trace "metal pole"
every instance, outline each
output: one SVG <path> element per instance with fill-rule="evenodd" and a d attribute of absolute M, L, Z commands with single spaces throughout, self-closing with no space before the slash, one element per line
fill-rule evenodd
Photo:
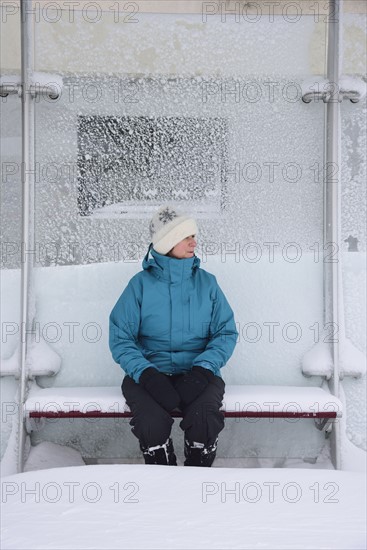
<path fill-rule="evenodd" d="M 332 347 L 332 353 L 334 369 L 331 384 L 332 393 L 339 398 L 339 341 L 343 327 L 340 327 L 340 308 L 339 299 L 341 287 L 340 244 L 340 231 L 341 209 L 340 201 L 341 189 L 341 153 L 340 149 L 341 137 L 341 131 L 339 82 L 341 67 L 341 39 L 340 41 L 343 7 L 342 0 L 331 0 L 329 4 L 330 10 L 328 25 L 327 76 L 330 86 L 330 94 L 326 106 L 326 138 L 325 142 L 326 172 L 324 194 L 324 242 L 327 246 L 328 256 L 332 255 L 331 263 L 324 263 L 325 303 L 325 320 L 332 323 L 333 338 Z M 336 468 L 340 468 L 340 426 L 336 423 L 334 432 L 335 438 L 334 451 Z"/>
<path fill-rule="evenodd" d="M 18 433 L 18 459 L 17 468 L 20 473 L 23 469 L 25 441 L 26 437 L 24 422 L 24 404 L 26 395 L 27 377 L 27 356 L 31 339 L 30 331 L 32 327 L 34 316 L 34 302 L 32 281 L 34 241 L 34 171 L 35 167 L 34 146 L 34 99 L 29 92 L 33 77 L 34 59 L 34 41 L 32 6 L 32 0 L 21 0 L 20 8 L 21 26 L 21 74 L 22 96 L 22 227 L 21 284 L 21 319 L 20 342 L 20 367 Z"/>

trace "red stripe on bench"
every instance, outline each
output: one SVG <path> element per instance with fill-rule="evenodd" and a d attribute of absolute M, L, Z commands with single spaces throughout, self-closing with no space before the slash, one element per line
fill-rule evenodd
<path fill-rule="evenodd" d="M 281 411 L 277 412 L 265 411 L 222 411 L 222 412 L 226 418 L 319 418 L 332 419 L 337 417 L 337 411 L 304 412 L 295 412 L 289 411 L 285 412 Z M 29 418 L 132 418 L 132 412 L 112 412 L 90 411 L 85 412 L 77 411 L 29 411 Z M 182 412 L 171 412 L 172 417 L 177 418 L 182 418 Z"/>

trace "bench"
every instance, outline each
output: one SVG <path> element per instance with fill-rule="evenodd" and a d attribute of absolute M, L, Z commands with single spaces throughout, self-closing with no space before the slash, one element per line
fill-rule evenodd
<path fill-rule="evenodd" d="M 325 389 L 318 387 L 311 387 L 240 385 L 226 385 L 223 403 L 221 410 L 226 418 L 275 418 L 292 419 L 309 418 L 314 419 L 317 428 L 326 432 L 330 432 L 333 422 L 342 416 L 342 404 L 340 400 L 331 394 Z M 32 386 L 25 404 L 25 413 L 28 429 L 33 429 L 31 420 L 53 418 L 131 418 L 132 414 L 126 403 L 119 387 L 94 387 L 42 388 Z M 178 418 L 182 417 L 182 411 L 174 410 L 171 415 Z"/>

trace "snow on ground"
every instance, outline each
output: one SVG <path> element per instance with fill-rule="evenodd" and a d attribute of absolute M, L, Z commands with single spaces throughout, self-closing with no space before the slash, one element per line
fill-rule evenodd
<path fill-rule="evenodd" d="M 365 528 L 365 499 L 360 488 L 365 487 L 365 475 L 356 472 L 290 469 L 241 469 L 219 468 L 214 469 L 136 465 L 98 465 L 49 469 L 2 478 L 2 548 L 7 549 L 154 549 L 301 549 L 361 549 L 366 547 Z"/>
<path fill-rule="evenodd" d="M 42 442 L 41 444 L 31 447 L 29 455 L 24 468 L 25 472 L 44 469 L 53 468 L 73 466 L 80 466 L 85 464 L 81 455 L 78 451 L 69 447 L 57 445 L 51 442 Z"/>
<path fill-rule="evenodd" d="M 34 446 L 31 446 L 29 454 L 24 467 L 25 472 L 33 471 L 51 468 L 78 466 L 86 464 L 144 464 L 144 460 L 140 452 L 139 457 L 129 458 L 115 458 L 111 459 L 105 458 L 100 459 L 92 458 L 83 458 L 80 452 L 70 447 L 56 444 L 51 442 L 44 441 Z M 212 467 L 219 468 L 297 468 L 334 469 L 330 456 L 328 446 L 326 443 L 317 459 L 317 463 L 301 459 L 280 457 L 274 458 L 255 457 L 231 458 L 216 458 Z M 366 469 L 365 453 L 353 446 L 349 450 L 348 454 L 349 458 L 354 455 L 355 459 L 352 463 L 349 459 L 348 470 L 364 472 Z M 13 470 L 6 472 L 1 463 L 1 475 L 4 477 L 17 473 Z M 184 459 L 176 450 L 177 460 L 178 466 L 183 465 Z"/>

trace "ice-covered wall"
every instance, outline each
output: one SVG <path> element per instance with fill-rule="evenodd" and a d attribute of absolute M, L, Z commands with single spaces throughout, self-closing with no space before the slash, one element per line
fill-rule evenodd
<path fill-rule="evenodd" d="M 228 124 L 228 163 L 220 167 L 215 159 L 208 170 L 223 170 L 227 181 L 226 208 L 219 218 L 202 220 L 201 241 L 217 248 L 239 246 L 254 241 L 264 247 L 265 242 L 279 242 L 281 248 L 289 242 L 289 234 L 305 251 L 321 241 L 322 221 L 323 139 L 323 104 L 302 104 L 299 85 L 303 79 L 313 74 L 323 74 L 325 67 L 325 16 L 302 15 L 298 18 L 265 15 L 254 22 L 229 16 L 223 22 L 219 16 L 203 18 L 200 14 L 137 14 L 135 22 L 115 21 L 113 11 L 105 9 L 99 21 L 92 24 L 92 13 L 75 10 L 72 20 L 66 9 L 52 21 L 51 12 L 41 12 L 35 27 L 36 70 L 50 71 L 49 82 L 56 81 L 55 71 L 63 77 L 63 90 L 59 100 L 40 99 L 36 107 L 36 237 L 39 248 L 36 259 L 41 265 L 95 262 L 127 257 L 132 252 L 126 244 L 127 239 L 142 252 L 148 239 L 147 226 L 133 220 L 82 219 L 77 213 L 77 116 L 83 115 L 171 117 L 175 116 L 222 117 Z M 20 101 L 11 95 L 2 103 L 3 172 L 2 185 L 3 205 L 2 237 L 7 244 L 2 259 L 5 268 L 19 266 L 20 196 Z M 346 223 L 344 233 L 357 233 L 361 247 L 365 250 L 365 238 L 362 230 L 365 220 L 365 208 L 355 217 L 355 204 L 361 204 L 362 197 L 364 136 L 362 131 L 364 107 L 357 105 L 342 105 L 346 113 L 343 137 L 347 153 L 343 167 L 344 199 L 343 219 L 353 220 L 353 225 Z M 344 28 L 344 71 L 360 71 L 364 52 L 362 15 L 346 14 Z M 7 14 L 3 28 L 6 33 L 13 28 L 15 18 Z M 348 185 L 353 178 L 353 189 Z M 81 41 L 89 47 L 80 47 Z"/>
<path fill-rule="evenodd" d="M 273 263 L 261 259 L 252 270 L 230 258 L 224 263 L 218 256 L 208 257 L 201 267 L 215 274 L 234 310 L 239 336 L 235 352 L 222 373 L 226 382 L 236 384 L 319 385 L 320 378 L 304 378 L 301 371 L 301 356 L 317 341 L 326 337 L 321 334 L 322 303 L 320 279 L 322 266 L 314 261 L 310 254 L 288 268 L 281 257 L 275 257 Z M 108 348 L 108 315 L 131 276 L 141 269 L 140 263 L 129 264 L 104 262 L 95 265 L 39 268 L 35 271 L 36 311 L 35 340 L 37 346 L 43 341 L 62 358 L 61 370 L 56 377 L 39 377 L 36 381 L 42 386 L 120 386 L 123 376 L 121 368 L 114 363 Z M 295 425 L 289 422 L 261 422 L 257 424 L 251 421 L 230 421 L 222 439 L 221 456 L 258 456 L 262 457 L 295 456 L 314 457 L 318 455 L 323 444 L 323 436 L 314 428 L 312 420 Z M 137 446 L 126 420 L 106 422 L 99 420 L 83 424 L 79 421 L 46 422 L 46 429 L 33 435 L 34 442 L 44 439 L 73 446 L 81 450 L 84 456 L 136 456 Z M 11 355 L 19 343 L 18 316 L 11 303 L 18 299 L 14 282 L 19 282 L 19 271 L 7 270 L 3 272 L 3 285 L 8 291 L 9 299 L 2 305 L 2 318 L 7 330 L 3 335 L 6 355 Z M 15 412 L 2 417 L 4 441 L 6 441 Z M 2 378 L 4 402 L 12 403 L 11 388 L 6 387 Z M 282 430 L 282 437 L 275 436 L 275 426 Z"/>
<path fill-rule="evenodd" d="M 209 169 L 224 170 L 227 181 L 226 211 L 219 219 L 203 221 L 201 231 L 202 241 L 231 246 L 250 241 L 288 243 L 287 231 L 301 246 L 306 247 L 321 239 L 322 187 L 318 180 L 322 167 L 323 118 L 321 105 L 306 107 L 301 101 L 299 83 L 313 71 L 314 59 L 319 59 L 319 72 L 324 71 L 325 22 L 304 15 L 295 24 L 277 15 L 274 21 L 265 16 L 254 24 L 243 20 L 239 25 L 232 16 L 224 22 L 216 16 L 204 22 L 200 14 L 140 14 L 137 23 L 115 23 L 111 12 L 106 11 L 98 24 L 92 25 L 82 12 L 76 12 L 72 23 L 64 12 L 61 20 L 51 24 L 41 17 L 35 28 L 36 69 L 61 73 L 64 83 L 61 98 L 54 102 L 42 98 L 36 106 L 36 211 L 36 227 L 40 264 L 54 263 L 55 248 L 61 251 L 56 263 L 85 263 L 98 260 L 107 261 L 127 253 L 121 244 L 122 236 L 129 235 L 142 251 L 148 238 L 147 227 L 136 221 L 83 219 L 77 213 L 77 116 L 81 115 L 222 117 L 228 124 L 228 164 L 219 167 L 215 159 Z M 19 227 L 20 194 L 19 173 L 20 126 L 13 123 L 20 115 L 19 100 L 10 96 L 3 107 L 6 169 L 4 189 L 4 240 L 14 242 L 15 226 Z M 14 268 L 19 257 L 10 246 L 5 265 Z M 89 242 L 100 243 L 101 253 L 90 247 L 84 250 Z M 70 255 L 69 242 L 79 242 L 82 252 L 75 245 Z M 127 77 L 137 75 L 143 78 L 132 82 Z M 81 41 L 89 46 L 80 48 Z"/>
<path fill-rule="evenodd" d="M 316 385 L 320 380 L 305 379 L 301 372 L 301 356 L 318 341 L 328 338 L 322 332 L 322 264 L 313 262 L 313 255 L 309 254 L 300 261 L 288 266 L 280 256 L 275 257 L 273 263 L 264 259 L 251 266 L 236 262 L 233 257 L 224 262 L 217 256 L 209 257 L 201 263 L 201 267 L 215 274 L 233 309 L 239 333 L 238 343 L 234 355 L 223 373 L 228 383 L 303 385 Z M 44 340 L 62 359 L 62 368 L 55 378 L 44 378 L 40 379 L 41 385 L 72 386 L 99 386 L 120 384 L 123 373 L 112 359 L 108 346 L 108 318 L 111 310 L 131 277 L 141 269 L 141 262 L 127 264 L 123 262 L 105 263 L 91 265 L 38 268 L 35 272 L 36 316 L 35 337 L 37 342 Z M 10 356 L 18 345 L 19 337 L 17 311 L 12 311 L 12 304 L 8 300 L 3 307 L 3 319 L 6 324 L 4 354 Z M 19 273 L 12 270 L 3 272 L 4 287 L 9 289 L 9 295 L 16 297 L 11 280 L 16 280 Z"/>
<path fill-rule="evenodd" d="M 264 254 L 266 247 L 273 247 L 280 252 L 293 241 L 306 253 L 322 240 L 322 188 L 323 166 L 322 160 L 323 120 L 321 105 L 305 106 L 300 99 L 294 102 L 286 101 L 279 90 L 289 83 L 284 76 L 278 78 L 279 92 L 273 101 L 262 100 L 256 103 L 236 102 L 236 98 L 230 95 L 222 102 L 220 93 L 204 102 L 202 98 L 203 80 L 199 78 L 176 80 L 168 83 L 161 79 L 139 83 L 139 102 L 131 104 L 116 104 L 111 97 L 97 104 L 83 101 L 81 88 L 97 82 L 105 94 L 111 82 L 105 80 L 64 78 L 64 87 L 76 84 L 79 88 L 73 102 L 68 102 L 65 96 L 56 104 L 41 102 L 37 107 L 36 132 L 37 175 L 36 192 L 36 240 L 38 246 L 36 260 L 41 265 L 96 262 L 127 258 L 134 243 L 141 255 L 149 241 L 148 221 L 152 206 L 147 208 L 146 223 L 126 215 L 117 220 L 78 215 L 77 176 L 78 134 L 78 115 L 98 115 L 170 117 L 220 117 L 226 121 L 229 135 L 225 136 L 228 155 L 225 165 L 216 159 L 206 167 L 206 171 L 222 170 L 225 174 L 224 210 L 216 216 L 200 216 L 200 243 L 216 250 L 237 248 L 241 251 L 248 243 L 255 242 Z M 16 161 L 14 151 L 8 162 L 7 184 L 4 195 L 4 240 L 14 241 L 16 223 L 19 219 L 20 194 L 19 177 Z M 20 254 L 9 246 L 5 267 L 15 267 Z M 17 100 L 12 97 L 4 117 L 9 121 L 17 112 L 9 105 Z M 234 83 L 226 80 L 213 80 L 213 86 L 230 88 Z M 252 76 L 252 81 L 265 93 L 265 80 Z M 234 84 L 239 88 L 245 86 L 247 81 L 237 78 Z M 189 201 L 181 203 L 183 209 L 192 209 L 195 205 Z M 292 81 L 300 85 L 300 80 L 291 75 Z M 166 201 L 172 200 L 168 189 Z M 152 201 L 156 208 L 161 203 Z M 196 168 L 192 177 L 198 177 Z"/>

